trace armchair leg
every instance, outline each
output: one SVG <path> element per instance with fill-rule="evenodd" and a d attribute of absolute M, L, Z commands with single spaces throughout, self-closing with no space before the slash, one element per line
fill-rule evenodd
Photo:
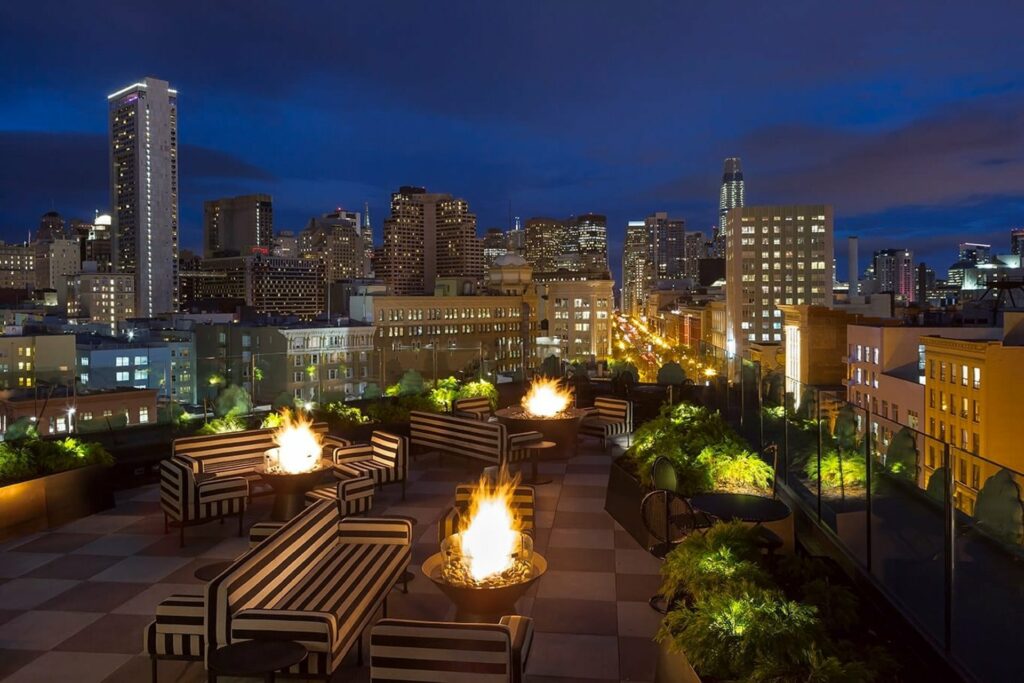
<path fill-rule="evenodd" d="M 151 658 L 151 683 L 157 683 L 158 679 L 157 670 L 158 659 L 155 656 Z"/>

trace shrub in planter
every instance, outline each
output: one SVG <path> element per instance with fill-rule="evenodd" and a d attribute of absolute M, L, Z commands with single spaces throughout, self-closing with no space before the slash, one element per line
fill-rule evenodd
<path fill-rule="evenodd" d="M 872 642 L 868 629 L 855 628 L 858 613 L 856 598 L 844 586 L 831 585 L 824 565 L 816 560 L 793 559 L 766 566 L 756 546 L 754 529 L 737 523 L 715 525 L 703 536 L 696 534 L 688 538 L 669 554 L 663 566 L 663 594 L 684 598 L 673 601 L 656 638 L 671 651 L 683 654 L 702 677 L 741 681 L 799 681 L 842 682 L 871 681 L 890 674 L 896 667 L 887 653 Z"/>
<path fill-rule="evenodd" d="M 453 375 L 447 378 L 440 379 L 435 383 L 430 383 L 431 387 L 427 394 L 428 397 L 434 405 L 434 410 L 441 412 L 447 412 L 451 410 L 453 402 L 457 398 L 459 387 L 459 382 Z"/>
<path fill-rule="evenodd" d="M 498 391 L 494 384 L 486 380 L 475 380 L 464 384 L 458 390 L 456 398 L 461 399 L 465 398 L 486 397 L 489 399 L 492 410 L 497 409 L 498 403 Z"/>
<path fill-rule="evenodd" d="M 341 402 L 332 402 L 320 407 L 320 411 L 324 413 L 329 422 L 337 429 L 342 429 L 351 428 L 357 425 L 367 424 L 372 421 L 370 417 L 366 415 L 357 407 L 348 405 Z"/>
<path fill-rule="evenodd" d="M 25 437 L 12 441 L 0 442 L 0 485 L 5 485 L 37 477 L 92 465 L 113 465 L 114 458 L 99 444 L 87 442 L 71 437 L 51 441 L 42 439 L 32 430 Z"/>
<path fill-rule="evenodd" d="M 197 435 L 206 435 L 242 431 L 246 429 L 246 423 L 242 415 L 236 412 L 230 412 L 222 417 L 211 419 L 199 428 L 196 432 Z"/>
<path fill-rule="evenodd" d="M 1024 540 L 1024 510 L 1020 497 L 1020 490 L 1009 470 L 1003 469 L 987 479 L 978 494 L 975 512 L 975 520 L 980 527 L 1000 540 L 1019 546 Z"/>
<path fill-rule="evenodd" d="M 772 467 L 753 452 L 746 450 L 735 452 L 719 446 L 709 446 L 702 450 L 698 459 L 708 463 L 715 490 L 735 492 L 762 493 L 769 491 L 774 477 Z"/>
<path fill-rule="evenodd" d="M 230 385 L 223 390 L 217 397 L 215 401 L 215 411 L 218 416 L 223 417 L 233 414 L 236 415 L 243 415 L 251 413 L 253 405 L 249 393 L 243 388 L 236 385 Z"/>
<path fill-rule="evenodd" d="M 827 489 L 840 488 L 854 488 L 864 486 L 866 481 L 866 463 L 863 454 L 854 452 L 844 452 L 831 449 L 822 454 L 820 471 L 822 487 Z M 809 458 L 805 467 L 805 473 L 812 481 L 817 481 L 819 470 L 817 458 Z"/>

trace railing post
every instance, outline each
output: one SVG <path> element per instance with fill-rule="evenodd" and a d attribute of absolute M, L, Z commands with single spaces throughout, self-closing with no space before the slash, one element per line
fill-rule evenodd
<path fill-rule="evenodd" d="M 954 466 L 949 443 L 943 443 L 943 463 L 945 467 L 944 544 L 944 601 L 945 605 L 944 616 L 944 645 L 947 653 L 952 651 L 952 627 L 953 595 L 955 584 L 955 508 L 954 499 L 955 483 L 953 474 Z"/>
<path fill-rule="evenodd" d="M 865 485 L 866 493 L 866 524 L 865 529 L 866 551 L 866 562 L 868 573 L 873 575 L 872 556 L 872 477 L 873 465 L 872 442 L 872 429 L 870 402 L 866 410 L 865 437 L 864 441 L 865 447 L 866 481 Z"/>
<path fill-rule="evenodd" d="M 816 397 L 817 429 L 818 434 L 817 445 L 817 486 L 816 499 L 817 521 L 820 526 L 822 519 L 822 502 L 821 498 L 822 494 L 821 475 L 822 453 L 823 446 L 821 414 L 822 410 L 822 401 L 820 392 L 817 392 Z"/>

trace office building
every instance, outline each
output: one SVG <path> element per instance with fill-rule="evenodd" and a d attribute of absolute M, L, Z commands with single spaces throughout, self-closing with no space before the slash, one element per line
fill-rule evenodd
<path fill-rule="evenodd" d="M 91 262 L 96 264 L 96 270 L 100 272 L 110 272 L 112 268 L 112 235 L 111 231 L 112 219 L 110 215 L 97 212 L 93 221 L 73 221 L 71 225 L 73 229 L 72 234 L 78 238 L 80 247 L 80 259 L 82 263 Z"/>
<path fill-rule="evenodd" d="M 56 291 L 59 305 L 66 305 L 68 300 L 67 291 L 67 277 L 81 271 L 81 251 L 78 237 L 69 238 L 61 236 L 38 241 L 34 244 L 35 254 L 35 288 L 40 289 L 51 289 Z"/>
<path fill-rule="evenodd" d="M 201 266 L 202 270 L 218 274 L 203 282 L 204 298 L 240 300 L 260 314 L 293 315 L 302 320 L 311 320 L 324 313 L 325 295 L 323 263 L 320 259 L 306 258 L 283 258 L 254 254 L 249 256 L 203 259 Z"/>
<path fill-rule="evenodd" d="M 65 386 L 52 388 L 45 396 L 33 390 L 17 390 L 0 394 L 0 431 L 5 430 L 11 423 L 24 418 L 31 418 L 35 423 L 39 434 L 45 436 L 71 433 L 105 431 L 124 426 L 148 424 L 157 421 L 157 390 L 126 388 L 107 390 L 78 390 Z"/>
<path fill-rule="evenodd" d="M 699 277 L 699 264 L 700 260 L 707 257 L 707 246 L 703 231 L 684 232 L 683 260 L 681 276 L 693 280 L 695 283 Z"/>
<path fill-rule="evenodd" d="M 740 160 L 737 156 L 724 159 L 722 181 L 720 189 L 719 206 L 719 223 L 717 231 L 713 233 L 711 255 L 717 257 L 724 257 L 726 248 L 726 214 L 733 208 L 745 206 L 745 184 Z"/>
<path fill-rule="evenodd" d="M 68 306 L 68 317 L 109 326 L 111 333 L 115 332 L 118 323 L 135 316 L 135 279 L 133 275 L 122 273 L 108 273 L 93 271 L 78 272 L 67 278 Z"/>
<path fill-rule="evenodd" d="M 307 258 L 316 258 L 322 261 L 326 285 L 341 280 L 357 279 L 367 277 L 371 271 L 371 266 L 366 256 L 366 245 L 364 240 L 360 214 L 339 208 L 334 212 L 312 218 L 298 240 L 300 256 Z"/>
<path fill-rule="evenodd" d="M 374 326 L 359 324 L 334 325 L 322 323 L 301 323 L 286 325 L 256 325 L 211 323 L 194 326 L 197 361 L 197 384 L 200 398 L 212 398 L 217 388 L 210 389 L 210 378 L 215 375 L 228 383 L 244 387 L 258 403 L 270 403 L 285 395 L 293 399 L 315 401 L 328 394 L 342 400 L 360 398 L 368 383 L 379 383 L 374 353 Z"/>
<path fill-rule="evenodd" d="M 114 263 L 116 271 L 135 275 L 136 315 L 150 317 L 176 310 L 179 215 L 178 210 L 178 146 L 177 91 L 169 87 L 166 81 L 148 78 L 109 95 L 110 177 Z"/>
<path fill-rule="evenodd" d="M 672 219 L 664 212 L 656 212 L 645 219 L 649 254 L 648 261 L 652 264 L 654 280 L 678 279 L 684 276 L 685 265 L 685 221 L 681 219 Z"/>
<path fill-rule="evenodd" d="M 982 264 L 988 262 L 991 257 L 991 245 L 987 244 L 966 242 L 963 242 L 958 245 L 958 260 L 965 261 L 975 264 Z"/>
<path fill-rule="evenodd" d="M 726 351 L 729 356 L 741 354 L 747 342 L 781 342 L 783 338 L 783 319 L 779 304 L 829 306 L 832 302 L 833 274 L 833 214 L 831 205 L 791 205 L 787 206 L 756 206 L 730 209 L 726 218 L 726 300 L 728 313 Z"/>
<path fill-rule="evenodd" d="M 527 220 L 525 227 L 525 240 L 524 257 L 533 268 L 534 272 L 554 272 L 565 245 L 568 241 L 568 229 L 564 221 L 551 218 L 535 217 Z"/>
<path fill-rule="evenodd" d="M 614 282 L 609 279 L 588 279 L 575 281 L 550 281 L 538 285 L 539 298 L 537 313 L 539 321 L 547 321 L 547 333 L 538 339 L 538 345 L 558 348 L 558 356 L 566 360 L 578 360 L 591 361 L 609 357 L 611 353 L 611 317 L 614 307 Z"/>
<path fill-rule="evenodd" d="M 489 268 L 498 257 L 504 254 L 508 251 L 507 245 L 508 241 L 505 231 L 498 228 L 492 228 L 487 230 L 483 238 L 483 255 L 485 267 Z"/>
<path fill-rule="evenodd" d="M 0 241 L 0 288 L 7 289 L 30 289 L 34 287 L 36 278 L 35 271 L 35 247 L 27 244 L 7 244 Z"/>
<path fill-rule="evenodd" d="M 274 239 L 271 255 L 278 257 L 293 258 L 299 256 L 298 240 L 293 231 L 287 230 L 279 232 Z"/>
<path fill-rule="evenodd" d="M 622 278 L 623 276 L 621 310 L 626 314 L 632 316 L 641 316 L 646 309 L 646 298 L 653 281 L 653 267 L 650 261 L 650 253 L 647 236 L 647 226 L 645 221 L 630 221 L 627 225 L 626 237 L 623 250 Z"/>
<path fill-rule="evenodd" d="M 273 216 L 272 197 L 267 194 L 251 194 L 241 196 L 222 198 L 204 202 L 203 243 L 203 255 L 208 258 L 220 255 L 247 255 L 257 249 L 267 254 L 272 247 L 273 231 Z"/>
<path fill-rule="evenodd" d="M 575 228 L 573 232 L 577 240 L 580 272 L 590 274 L 596 274 L 608 272 L 607 220 L 604 215 L 588 213 L 577 216 L 574 220 Z"/>
<path fill-rule="evenodd" d="M 915 282 L 916 278 L 912 251 L 907 249 L 886 249 L 873 252 L 873 271 L 876 282 L 876 291 L 883 293 L 893 293 L 897 301 L 908 302 L 914 302 L 916 298 Z"/>
<path fill-rule="evenodd" d="M 69 385 L 74 382 L 75 360 L 75 336 L 65 334 L 45 335 L 19 334 L 0 335 L 0 389 L 34 388 L 39 382 L 55 385 Z"/>
<path fill-rule="evenodd" d="M 437 278 L 465 276 L 483 280 L 483 249 L 481 241 L 476 237 L 476 217 L 471 213 L 467 202 L 447 194 L 431 193 L 420 187 L 403 186 L 391 196 L 391 214 L 384 224 L 384 240 L 375 263 L 375 272 L 396 296 L 432 293 Z"/>
<path fill-rule="evenodd" d="M 1011 254 L 1024 257 L 1024 227 L 1011 230 L 1010 237 Z"/>

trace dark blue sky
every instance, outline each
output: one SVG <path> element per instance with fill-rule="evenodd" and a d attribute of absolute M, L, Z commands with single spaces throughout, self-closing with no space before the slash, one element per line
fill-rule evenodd
<path fill-rule="evenodd" d="M 689 228 L 707 229 L 715 220 L 722 157 L 738 154 L 744 160 L 748 203 L 825 202 L 836 206 L 837 241 L 853 232 L 862 236 L 862 266 L 871 248 L 910 246 L 942 270 L 954 260 L 957 240 L 991 241 L 1005 252 L 1010 228 L 1024 224 L 1024 5 L 1011 2 L 656 2 L 650 1 L 424 2 L 54 2 L 37 0 L 0 5 L 0 236 L 20 240 L 51 207 L 68 216 L 89 216 L 107 203 L 106 94 L 147 74 L 166 79 L 179 89 L 183 246 L 200 244 L 202 200 L 226 194 L 265 190 L 274 196 L 277 228 L 300 228 L 308 216 L 341 206 L 359 210 L 368 201 L 378 230 L 392 190 L 405 183 L 464 196 L 478 215 L 480 229 L 507 223 L 508 205 L 520 216 L 602 212 L 609 216 L 612 265 L 618 271 L 625 221 L 662 209 L 687 219 Z"/>

